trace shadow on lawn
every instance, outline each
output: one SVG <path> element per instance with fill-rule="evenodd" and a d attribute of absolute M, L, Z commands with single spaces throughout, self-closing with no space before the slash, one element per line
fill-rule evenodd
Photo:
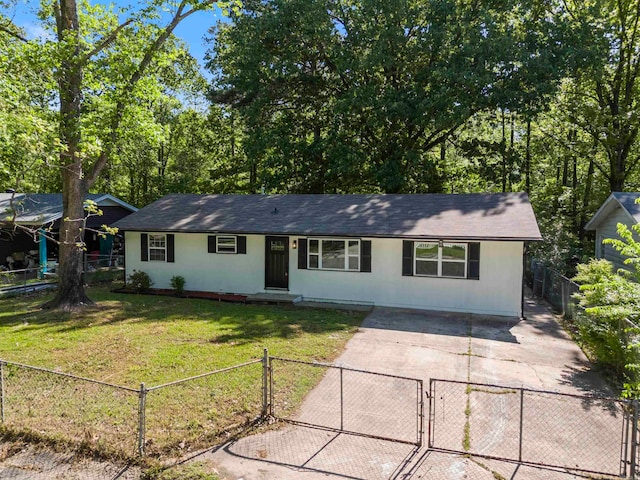
<path fill-rule="evenodd" d="M 251 343 L 258 339 L 272 338 L 292 338 L 304 333 L 340 332 L 358 327 L 364 317 L 364 313 L 338 310 L 303 308 L 287 305 L 252 305 L 227 303 L 208 300 L 148 295 L 128 295 L 100 291 L 89 294 L 98 304 L 81 311 L 70 313 L 41 310 L 37 308 L 46 300 L 47 296 L 25 299 L 27 313 L 1 314 L 11 304 L 4 302 L 0 303 L 0 328 L 21 325 L 32 329 L 45 328 L 54 332 L 64 333 L 122 323 L 151 323 L 174 322 L 182 320 L 200 321 L 216 325 L 213 336 L 199 340 L 219 344 L 227 343 L 240 344 Z"/>

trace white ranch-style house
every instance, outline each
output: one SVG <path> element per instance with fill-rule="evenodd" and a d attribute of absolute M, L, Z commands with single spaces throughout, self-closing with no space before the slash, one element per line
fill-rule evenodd
<path fill-rule="evenodd" d="M 157 288 L 170 288 L 170 279 L 176 275 L 184 276 L 189 291 L 241 294 L 287 292 L 309 301 L 360 303 L 385 306 L 511 316 L 522 316 L 523 269 L 525 242 L 542 240 L 528 196 L 519 192 L 502 194 L 310 195 L 168 195 L 114 224 L 125 234 L 125 260 L 127 277 L 135 270 L 147 272 Z"/>

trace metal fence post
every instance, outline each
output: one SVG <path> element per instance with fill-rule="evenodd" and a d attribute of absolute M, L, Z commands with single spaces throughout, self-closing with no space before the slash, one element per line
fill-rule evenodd
<path fill-rule="evenodd" d="M 274 374 L 273 363 L 273 358 L 269 358 L 269 414 L 273 416 L 274 395 L 273 378 Z"/>
<path fill-rule="evenodd" d="M 519 452 L 518 461 L 522 463 L 522 458 L 523 436 L 523 428 L 524 406 L 524 389 L 520 388 L 520 409 L 519 432 Z"/>
<path fill-rule="evenodd" d="M 423 436 L 424 428 L 424 384 L 422 380 L 418 380 L 416 386 L 417 390 L 418 426 L 417 445 L 421 447 L 424 442 Z"/>
<path fill-rule="evenodd" d="M 638 441 L 637 437 L 638 429 L 638 401 L 634 400 L 632 403 L 632 417 L 631 448 L 630 469 L 631 467 L 630 475 L 631 480 L 635 480 L 636 476 L 636 469 Z"/>
<path fill-rule="evenodd" d="M 147 391 L 143 382 L 140 386 L 139 397 L 139 411 L 138 440 L 138 451 L 139 455 L 143 456 L 144 454 L 145 441 L 146 427 L 146 399 Z"/>
<path fill-rule="evenodd" d="M 0 361 L 0 423 L 5 423 L 5 391 L 4 368 L 4 362 Z"/>
<path fill-rule="evenodd" d="M 263 354 L 262 367 L 262 416 L 265 417 L 270 413 L 269 410 L 268 394 L 269 368 L 269 360 L 268 349 L 264 348 Z"/>
<path fill-rule="evenodd" d="M 630 479 L 635 480 L 636 476 L 636 469 L 638 441 L 637 439 L 638 427 L 638 401 L 633 399 L 632 406 L 631 444 L 630 463 Z"/>
<path fill-rule="evenodd" d="M 427 447 L 432 448 L 434 443 L 432 439 L 434 435 L 435 421 L 435 381 L 432 377 L 429 380 L 429 394 L 428 398 L 429 402 L 429 411 L 427 433 Z"/>
<path fill-rule="evenodd" d="M 339 370 L 340 372 L 340 418 L 341 422 L 340 427 L 341 430 L 344 430 L 344 426 L 343 422 L 344 418 L 344 410 L 343 391 L 343 369 L 341 366 Z"/>

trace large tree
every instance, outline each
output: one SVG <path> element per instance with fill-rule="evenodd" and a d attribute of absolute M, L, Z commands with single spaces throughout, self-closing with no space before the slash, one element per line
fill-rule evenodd
<path fill-rule="evenodd" d="M 592 55 L 591 61 L 576 71 L 566 89 L 568 97 L 565 105 L 575 125 L 589 133 L 606 154 L 606 161 L 596 161 L 595 166 L 608 179 L 610 191 L 624 191 L 628 184 L 628 180 L 640 162 L 640 152 L 636 146 L 640 125 L 640 38 L 640 0 L 610 0 L 588 1 L 577 0 L 565 2 L 565 13 L 576 24 L 593 33 L 585 38 L 587 47 Z"/>
<path fill-rule="evenodd" d="M 55 297 L 48 306 L 67 309 L 90 303 L 84 291 L 82 276 L 84 201 L 89 190 L 96 182 L 109 162 L 120 135 L 122 121 L 130 104 L 135 104 L 147 78 L 155 73 L 151 67 L 159 67 L 173 60 L 167 47 L 173 39 L 171 35 L 177 25 L 196 11 L 211 7 L 216 0 L 182 0 L 178 2 L 150 2 L 128 16 L 115 14 L 113 8 L 70 0 L 57 0 L 42 3 L 40 17 L 44 19 L 44 26 L 53 30 L 51 39 L 29 41 L 19 29 L 6 20 L 0 25 L 0 34 L 13 37 L 38 49 L 56 82 L 57 88 L 59 150 L 57 170 L 61 176 L 63 203 L 63 221 L 60 228 L 59 265 L 59 286 Z"/>
<path fill-rule="evenodd" d="M 555 88 L 567 65 L 570 44 L 563 18 L 553 16 L 555 6 L 552 1 L 469 2 L 458 0 L 409 0 L 397 3 L 384 0 L 259 0 L 245 3 L 242 10 L 232 15 L 231 22 L 219 24 L 210 66 L 217 75 L 213 98 L 238 110 L 247 124 L 246 146 L 256 190 L 263 184 L 278 191 L 345 192 L 378 190 L 386 192 L 441 191 L 442 185 L 437 166 L 440 157 L 430 153 L 479 110 L 498 108 L 535 111 Z"/>

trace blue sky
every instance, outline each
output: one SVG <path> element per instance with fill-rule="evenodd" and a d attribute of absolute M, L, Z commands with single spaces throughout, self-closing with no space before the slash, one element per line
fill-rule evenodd
<path fill-rule="evenodd" d="M 217 7 L 213 10 L 204 12 L 197 12 L 186 19 L 175 29 L 175 35 L 183 39 L 189 47 L 191 53 L 199 62 L 201 66 L 201 70 L 209 77 L 204 70 L 204 57 L 207 47 L 204 42 L 204 38 L 207 34 L 207 30 L 223 17 L 221 11 Z M 25 30 L 29 38 L 35 38 L 43 35 L 44 33 L 36 16 L 36 12 L 39 4 L 38 0 L 18 0 L 16 5 L 8 12 L 9 16 L 13 18 L 14 22 Z M 127 0 L 118 0 L 114 2 L 98 2 L 92 1 L 93 4 L 105 4 L 114 3 L 119 6 L 137 5 Z"/>

